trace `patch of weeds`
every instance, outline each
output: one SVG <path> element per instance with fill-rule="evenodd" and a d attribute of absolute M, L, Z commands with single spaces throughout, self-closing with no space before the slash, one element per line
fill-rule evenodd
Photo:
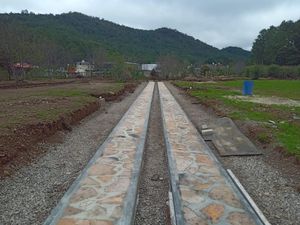
<path fill-rule="evenodd" d="M 259 107 L 259 104 L 254 104 L 256 103 L 238 101 L 225 98 L 224 97 L 223 102 L 224 104 L 232 109 L 231 111 L 233 111 L 228 115 L 236 119 L 245 120 L 249 120 L 262 121 L 262 122 L 276 119 L 276 117 L 270 113 L 265 111 L 262 107 Z"/>
<path fill-rule="evenodd" d="M 256 134 L 256 136 L 259 142 L 263 144 L 267 144 L 271 143 L 271 136 L 266 132 L 258 132 L 260 133 Z"/>
<path fill-rule="evenodd" d="M 50 89 L 46 91 L 41 93 L 42 96 L 45 96 L 50 97 L 48 96 L 55 97 L 72 97 L 83 96 L 87 96 L 87 93 L 81 90 L 75 89 Z"/>
<path fill-rule="evenodd" d="M 278 124 L 278 128 L 277 135 L 278 139 L 284 146 L 288 151 L 290 153 L 296 155 L 299 159 L 300 157 L 300 141 L 299 136 L 300 138 L 300 127 L 294 124 L 288 123 L 284 123 L 282 124 Z"/>
<path fill-rule="evenodd" d="M 51 109 L 47 109 L 41 110 L 36 113 L 36 118 L 42 121 L 51 121 L 56 119 L 61 115 L 67 111 L 66 109 L 58 108 L 55 108 Z"/>
<path fill-rule="evenodd" d="M 300 100 L 300 80 L 255 80 L 254 83 L 254 90 L 253 90 L 255 94 L 270 96 L 275 96 L 294 99 L 296 100 Z M 243 85 L 243 80 L 237 80 L 235 81 L 218 82 L 218 84 L 229 87 L 242 89 Z"/>

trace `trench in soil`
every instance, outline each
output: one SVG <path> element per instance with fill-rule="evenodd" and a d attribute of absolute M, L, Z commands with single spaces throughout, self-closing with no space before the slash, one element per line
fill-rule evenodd
<path fill-rule="evenodd" d="M 167 154 L 164 138 L 159 97 L 157 82 L 155 85 L 154 94 L 151 107 L 149 122 L 143 160 L 143 165 L 140 177 L 140 181 L 138 187 L 138 196 L 135 220 L 135 225 L 147 225 L 152 224 L 161 225 L 170 224 L 170 216 L 168 203 L 169 181 Z"/>

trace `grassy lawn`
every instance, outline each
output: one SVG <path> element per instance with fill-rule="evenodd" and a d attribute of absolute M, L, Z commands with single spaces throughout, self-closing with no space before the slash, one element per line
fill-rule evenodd
<path fill-rule="evenodd" d="M 283 147 L 287 152 L 300 158 L 300 121 L 293 118 L 300 117 L 300 107 L 283 105 L 270 105 L 248 102 L 236 99 L 227 98 L 230 96 L 240 96 L 242 93 L 242 89 L 243 81 L 233 81 L 210 83 L 189 82 L 179 81 L 174 84 L 180 87 L 188 89 L 189 94 L 196 97 L 201 101 L 224 113 L 227 116 L 237 120 L 248 121 L 254 121 L 259 122 L 265 131 L 257 134 L 258 140 L 263 143 L 268 141 L 271 137 Z M 282 98 L 287 98 L 295 100 L 300 100 L 300 81 L 292 80 L 258 80 L 254 82 L 254 94 L 262 96 L 274 96 Z M 275 126 L 269 123 L 269 119 L 275 122 Z"/>
<path fill-rule="evenodd" d="M 97 100 L 96 98 L 91 96 L 91 94 L 98 95 L 110 92 L 116 92 L 120 90 L 124 87 L 124 83 L 104 83 L 99 82 L 95 83 L 75 83 L 56 86 L 48 86 L 28 88 L 12 89 L 0 89 L 0 134 L 7 134 L 17 127 L 29 124 L 35 124 L 41 122 L 46 122 L 58 119 L 61 116 L 81 108 L 89 103 Z"/>

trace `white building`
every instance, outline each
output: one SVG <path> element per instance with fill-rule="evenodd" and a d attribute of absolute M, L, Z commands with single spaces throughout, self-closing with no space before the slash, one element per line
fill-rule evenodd
<path fill-rule="evenodd" d="M 158 67 L 158 65 L 156 64 L 143 64 L 142 63 L 141 68 L 143 72 L 145 77 L 150 77 L 151 75 L 152 70 L 153 70 L 157 71 Z"/>
<path fill-rule="evenodd" d="M 154 70 L 157 69 L 158 65 L 156 64 L 142 64 L 142 71 L 152 71 L 154 68 Z"/>
<path fill-rule="evenodd" d="M 85 76 L 83 77 L 90 75 L 92 71 L 94 68 L 94 66 L 88 62 L 87 62 L 83 60 L 81 62 L 77 62 L 76 65 L 76 71 L 75 69 L 76 74 L 80 75 L 81 76 Z"/>

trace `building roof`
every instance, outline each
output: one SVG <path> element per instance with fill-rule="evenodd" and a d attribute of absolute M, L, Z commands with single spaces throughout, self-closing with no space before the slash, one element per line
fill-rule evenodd
<path fill-rule="evenodd" d="M 14 68 L 23 69 L 31 69 L 33 66 L 31 64 L 25 63 L 16 63 L 12 66 L 14 66 Z"/>
<path fill-rule="evenodd" d="M 142 64 L 142 70 L 145 71 L 152 71 L 152 70 L 157 68 L 159 66 L 156 64 Z"/>

